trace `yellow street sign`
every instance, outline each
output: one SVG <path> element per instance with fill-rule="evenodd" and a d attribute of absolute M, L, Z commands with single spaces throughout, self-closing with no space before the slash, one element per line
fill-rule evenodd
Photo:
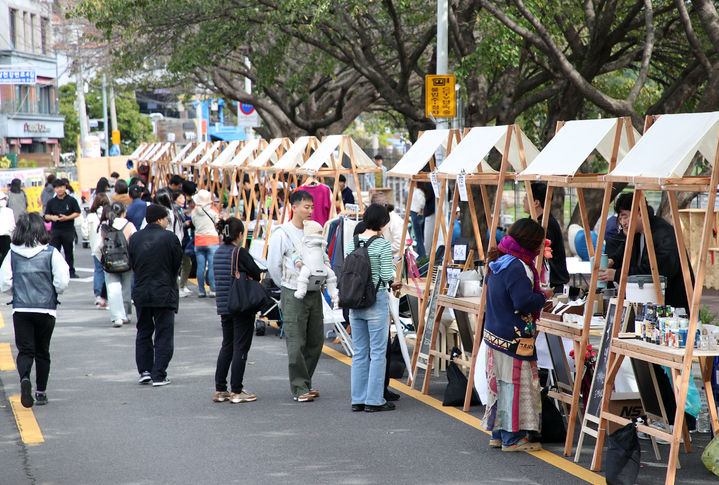
<path fill-rule="evenodd" d="M 111 136 L 112 140 L 112 144 L 117 145 L 119 145 L 121 141 L 121 134 L 119 130 L 112 130 Z"/>
<path fill-rule="evenodd" d="M 456 106 L 455 75 L 425 75 L 425 116 L 428 118 L 452 118 L 456 116 Z"/>

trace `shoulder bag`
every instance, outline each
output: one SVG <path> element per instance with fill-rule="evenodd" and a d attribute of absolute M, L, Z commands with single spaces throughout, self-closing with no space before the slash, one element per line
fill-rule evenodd
<path fill-rule="evenodd" d="M 231 277 L 228 295 L 228 309 L 230 313 L 248 313 L 255 314 L 265 304 L 266 294 L 260 283 L 249 278 L 246 272 L 240 270 L 239 265 L 239 254 L 242 248 L 236 248 L 232 254 Z"/>

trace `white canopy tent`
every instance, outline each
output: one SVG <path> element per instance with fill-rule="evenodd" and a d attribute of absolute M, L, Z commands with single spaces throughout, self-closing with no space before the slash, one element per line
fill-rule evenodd
<path fill-rule="evenodd" d="M 290 143 L 288 139 L 284 138 L 274 138 L 269 141 L 267 146 L 247 165 L 251 168 L 262 168 L 269 164 L 271 165 L 276 164 L 278 160 L 277 151 L 284 141 L 286 140 Z"/>
<path fill-rule="evenodd" d="M 351 137 L 344 135 L 331 135 L 326 137 L 315 151 L 300 168 L 298 172 L 312 172 L 320 170 L 325 165 L 330 168 L 336 168 L 336 166 L 331 166 L 332 163 L 341 165 L 342 161 L 333 156 L 335 151 L 339 149 L 342 150 L 336 155 L 339 157 L 344 154 L 349 155 L 350 151 L 354 157 L 355 166 L 359 169 L 375 169 L 376 165 Z M 341 146 L 344 137 L 345 145 Z"/>
<path fill-rule="evenodd" d="M 189 165 L 193 163 L 206 151 L 210 143 L 206 142 L 200 142 L 190 153 L 187 157 L 182 160 L 181 165 Z"/>
<path fill-rule="evenodd" d="M 259 147 L 261 140 L 260 138 L 255 138 L 257 139 L 248 140 L 245 144 L 235 156 L 223 165 L 230 167 L 236 167 L 244 165 L 253 155 Z M 217 162 L 216 160 L 213 164 Z"/>
<path fill-rule="evenodd" d="M 223 149 L 211 163 L 210 165 L 214 167 L 220 167 L 225 165 L 234 157 L 238 147 L 241 142 L 237 140 L 229 142 L 227 146 Z"/>
<path fill-rule="evenodd" d="M 177 163 L 182 160 L 192 147 L 192 144 L 188 144 L 179 151 L 173 158 L 170 163 L 175 164 L 173 163 Z"/>
<path fill-rule="evenodd" d="M 526 176 L 530 175 L 541 176 L 575 176 L 582 165 L 595 149 L 607 160 L 611 160 L 618 118 L 583 120 L 575 120 L 566 122 L 547 145 L 521 175 Z M 617 160 L 622 160 L 627 154 L 631 148 L 626 131 L 622 130 L 617 157 Z M 639 133 L 632 127 L 635 141 L 640 138 Z"/>
<path fill-rule="evenodd" d="M 436 168 L 439 173 L 458 175 L 463 171 L 468 174 L 478 173 L 477 168 L 481 160 L 482 172 L 491 173 L 497 173 L 487 162 L 486 157 L 494 146 L 501 154 L 505 149 L 508 126 L 486 126 L 472 128 L 454 148 L 448 157 Z M 528 164 L 537 157 L 539 151 L 524 133 L 520 131 L 521 146 L 516 136 L 511 137 L 508 161 L 517 172 L 523 170 L 523 163 L 520 156 L 520 150 L 523 149 Z"/>
<path fill-rule="evenodd" d="M 296 139 L 292 145 L 272 168 L 278 170 L 287 170 L 296 168 L 304 164 L 304 153 L 313 137 L 309 136 L 303 136 Z"/>
<path fill-rule="evenodd" d="M 149 161 L 154 162 L 155 162 L 159 161 L 161 157 L 167 153 L 169 151 L 173 144 L 168 142 L 168 143 L 161 144 L 163 145 L 150 157 Z"/>
<path fill-rule="evenodd" d="M 128 159 L 139 159 L 140 155 L 152 144 L 146 143 L 142 143 L 129 155 Z"/>
<path fill-rule="evenodd" d="M 709 113 L 695 113 L 663 115 L 648 129 L 644 136 L 622 161 L 608 176 L 609 181 L 631 181 L 636 178 L 679 178 L 684 176 L 694 156 L 698 152 L 713 164 L 717 148 L 716 133 L 719 122 L 719 111 Z"/>
<path fill-rule="evenodd" d="M 408 177 L 420 173 L 423 168 L 434 155 L 437 150 L 441 147 L 447 148 L 447 141 L 451 130 L 445 129 L 438 130 L 429 130 L 424 132 L 394 167 L 386 173 L 389 176 Z"/>
<path fill-rule="evenodd" d="M 195 163 L 200 166 L 210 161 L 214 153 L 219 150 L 223 142 L 219 141 L 212 143 L 205 152 L 201 159 Z"/>

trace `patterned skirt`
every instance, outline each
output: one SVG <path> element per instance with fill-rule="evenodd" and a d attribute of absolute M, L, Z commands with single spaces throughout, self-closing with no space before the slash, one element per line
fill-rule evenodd
<path fill-rule="evenodd" d="M 486 368 L 488 388 L 488 399 L 482 424 L 485 429 L 489 431 L 499 429 L 512 432 L 525 431 L 540 431 L 540 388 L 536 361 L 520 360 L 488 346 Z"/>

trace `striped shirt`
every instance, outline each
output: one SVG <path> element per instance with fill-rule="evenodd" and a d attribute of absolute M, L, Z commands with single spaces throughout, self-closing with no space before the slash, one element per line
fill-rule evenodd
<path fill-rule="evenodd" d="M 395 268 L 392 261 L 392 252 L 391 243 L 385 239 L 380 237 L 369 245 L 367 249 L 370 259 L 373 283 L 376 287 L 380 277 L 383 283 L 379 288 L 386 288 L 388 282 L 393 280 Z M 350 253 L 355 249 L 354 238 L 352 238 L 349 243 L 346 254 Z M 359 237 L 360 241 L 367 242 L 369 238 Z"/>

